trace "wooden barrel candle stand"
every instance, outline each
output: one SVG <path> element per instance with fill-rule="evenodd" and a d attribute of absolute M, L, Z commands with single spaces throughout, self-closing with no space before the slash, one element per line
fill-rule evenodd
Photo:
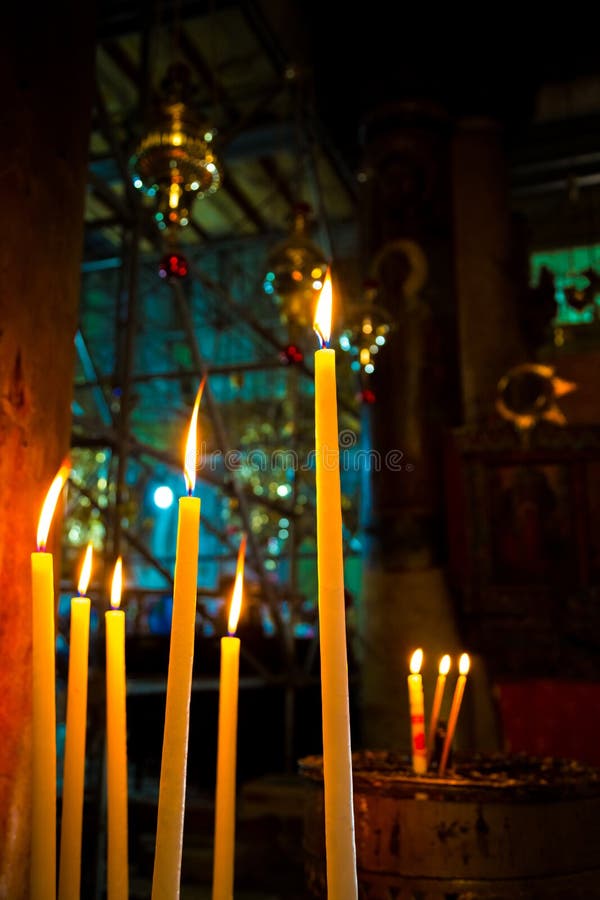
<path fill-rule="evenodd" d="M 406 759 L 390 752 L 365 752 L 353 754 L 354 808 L 360 900 L 541 900 L 589 900 L 600 897 L 600 770 L 571 761 L 512 756 L 477 758 L 460 763 L 443 779 L 435 775 L 415 776 L 409 768 Z M 300 770 L 307 783 L 304 840 L 307 880 L 312 896 L 326 898 L 322 757 L 314 756 L 300 760 Z"/>

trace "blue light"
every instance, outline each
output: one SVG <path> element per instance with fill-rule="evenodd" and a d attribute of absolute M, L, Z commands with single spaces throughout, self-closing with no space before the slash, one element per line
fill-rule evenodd
<path fill-rule="evenodd" d="M 351 344 L 349 339 L 347 335 L 343 334 L 339 339 L 339 343 L 342 350 L 346 351 L 350 350 Z"/>
<path fill-rule="evenodd" d="M 163 510 L 169 509 L 173 505 L 174 496 L 173 491 L 166 485 L 161 485 L 156 488 L 153 495 L 153 498 L 155 506 Z"/>

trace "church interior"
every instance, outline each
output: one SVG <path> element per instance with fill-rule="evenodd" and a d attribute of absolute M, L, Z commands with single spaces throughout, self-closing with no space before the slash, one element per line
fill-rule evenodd
<path fill-rule="evenodd" d="M 586 24 L 515 22 L 504 9 L 488 20 L 428 10 L 396 13 L 380 1 L 359 12 L 310 0 L 97 0 L 96 5 L 67 1 L 56 9 L 10 9 L 1 40 L 0 174 L 7 202 L 2 226 L 0 308 L 0 728 L 0 898 L 58 900 L 182 899 L 491 900 L 600 897 L 600 264 L 600 62 Z M 111 658 L 111 578 L 122 559 L 122 662 Z M 50 535 L 36 543 L 37 520 L 52 479 L 67 458 Z M 44 555 L 55 578 L 48 620 L 41 623 L 35 557 Z M 69 741 L 78 659 L 85 684 L 79 751 Z M 180 694 L 181 765 L 168 755 L 169 706 Z M 74 606 L 78 593 L 89 597 L 84 656 L 77 655 Z M 236 638 L 240 674 L 230 697 L 224 683 L 226 646 Z M 333 308 L 330 338 L 315 322 L 315 310 L 329 288 Z M 177 849 L 160 856 L 162 803 L 180 824 L 165 826 Z M 188 576 L 193 580 L 187 632 L 175 624 Z M 329 354 L 334 394 L 325 398 L 319 354 Z M 89 587 L 77 587 L 86 546 L 94 552 Z M 199 517 L 195 535 L 186 553 L 185 508 Z M 333 428 L 335 472 L 319 448 Z M 243 583 L 239 624 L 231 625 L 230 602 Z M 114 777 L 118 728 L 123 729 L 121 783 Z M 164 787 L 171 767 L 184 795 Z"/>

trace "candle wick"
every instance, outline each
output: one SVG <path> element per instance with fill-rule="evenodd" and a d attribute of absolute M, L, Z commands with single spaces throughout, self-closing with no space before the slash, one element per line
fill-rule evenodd
<path fill-rule="evenodd" d="M 320 349 L 329 349 L 330 342 L 324 336 L 318 324 L 314 324 L 314 330 L 318 338 L 320 346 Z"/>

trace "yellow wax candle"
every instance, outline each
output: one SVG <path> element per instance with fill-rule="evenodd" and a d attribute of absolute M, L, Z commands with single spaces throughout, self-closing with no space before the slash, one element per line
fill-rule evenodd
<path fill-rule="evenodd" d="M 422 649 L 417 649 L 411 657 L 410 668 L 411 673 L 408 677 L 408 684 L 411 728 L 411 746 L 412 766 L 415 773 L 424 774 L 427 768 L 424 717 L 424 701 L 422 679 L 420 672 L 423 659 L 423 653 Z"/>
<path fill-rule="evenodd" d="M 354 831 L 353 793 L 344 593 L 344 580 L 335 361 L 335 353 L 328 346 L 331 324 L 332 292 L 331 278 L 328 271 L 320 296 L 315 317 L 315 330 L 323 346 L 315 354 L 316 495 L 317 522 L 318 590 L 321 674 L 325 819 L 327 886 L 329 900 L 352 900 L 358 896 Z"/>
<path fill-rule="evenodd" d="M 57 502 L 68 476 L 69 466 L 63 464 L 51 485 L 42 508 L 37 535 L 38 551 L 31 554 L 32 587 L 32 825 L 30 890 L 32 900 L 54 900 L 56 893 L 56 711 L 55 688 L 55 624 L 53 566 L 53 555 L 45 551 L 50 525 Z"/>
<path fill-rule="evenodd" d="M 126 694 L 125 643 L 125 613 L 120 608 L 122 581 L 122 562 L 120 556 L 114 568 L 111 593 L 111 609 L 105 613 L 106 638 L 106 727 L 107 749 L 107 896 L 108 900 L 125 900 L 128 896 L 128 791 L 127 766 Z"/>
<path fill-rule="evenodd" d="M 221 659 L 219 701 L 218 736 L 213 875 L 212 900 L 233 900 L 235 830 L 237 722 L 240 640 L 233 636 L 236 630 L 242 601 L 244 562 L 246 539 L 244 535 L 239 548 L 235 579 L 228 624 L 229 636 L 221 638 Z"/>
<path fill-rule="evenodd" d="M 184 472 L 188 495 L 179 499 L 178 524 L 170 646 L 159 794 L 157 828 L 151 900 L 174 900 L 179 897 L 185 802 L 190 700 L 193 665 L 197 595 L 197 578 L 200 514 L 200 499 L 192 496 L 195 484 L 196 466 L 196 444 L 199 406 L 205 379 L 203 379 L 197 394 L 192 414 L 186 447 Z"/>
<path fill-rule="evenodd" d="M 87 711 L 88 657 L 90 612 L 90 600 L 85 595 L 91 575 L 92 545 L 88 543 L 78 587 L 79 596 L 71 598 L 71 609 L 65 747 L 64 758 L 58 900 L 70 900 L 80 897 L 81 857 Z"/>
<path fill-rule="evenodd" d="M 467 675 L 470 667 L 470 659 L 468 654 L 464 653 L 460 656 L 459 665 L 459 676 L 455 688 L 448 723 L 447 731 L 439 767 L 438 772 L 439 775 L 444 775 L 446 768 L 450 749 L 456 727 L 459 712 L 465 688 Z"/>
<path fill-rule="evenodd" d="M 451 661 L 449 655 L 445 654 L 440 661 L 438 669 L 438 677 L 436 683 L 427 738 L 427 768 L 429 767 L 434 747 L 435 735 L 445 688 L 446 678 L 450 668 Z"/>

